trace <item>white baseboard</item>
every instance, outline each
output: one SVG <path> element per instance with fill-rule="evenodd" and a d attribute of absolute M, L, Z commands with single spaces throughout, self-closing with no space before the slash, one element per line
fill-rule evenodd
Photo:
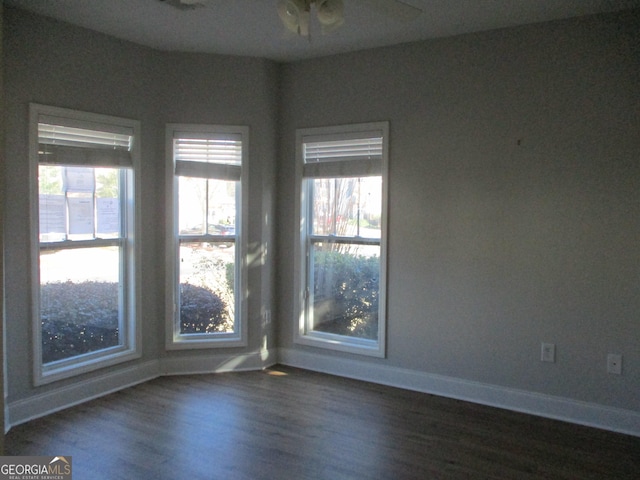
<path fill-rule="evenodd" d="M 126 368 L 105 373 L 101 375 L 24 399 L 5 404 L 5 434 L 11 427 L 85 402 L 165 375 L 198 374 L 254 370 L 261 370 L 274 364 L 276 359 L 276 350 L 236 355 L 219 353 L 210 355 L 169 356 L 164 358 L 130 366 Z"/>
<path fill-rule="evenodd" d="M 280 349 L 278 353 L 278 363 L 295 367 L 426 393 L 452 398 L 568 422 L 636 436 L 640 437 L 640 412 L 621 409 L 571 399 L 454 378 L 372 363 L 350 360 L 346 361 L 342 358 L 328 355 L 321 355 L 293 349 Z"/>
<path fill-rule="evenodd" d="M 5 404 L 5 431 L 14 426 L 164 375 L 173 375 L 255 370 L 260 370 L 278 363 L 320 372 L 482 404 L 632 435 L 640 437 L 640 413 L 576 400 L 486 384 L 361 361 L 345 360 L 336 356 L 321 355 L 293 349 L 281 349 L 239 355 L 219 354 L 204 356 L 200 355 L 172 356 L 135 365 L 124 369 L 111 372 L 25 399 Z"/>
<path fill-rule="evenodd" d="M 5 420 L 5 430 L 8 431 L 11 427 L 67 408 L 152 379 L 159 375 L 159 362 L 154 360 L 97 376 L 89 379 L 27 398 L 9 403 L 7 407 L 7 416 Z"/>
<path fill-rule="evenodd" d="M 209 373 L 217 373 L 237 371 L 245 371 L 260 370 L 273 365 L 276 361 L 277 352 L 273 350 L 242 354 L 238 355 L 219 353 L 205 356 L 199 355 L 178 355 L 166 357 L 160 360 L 161 364 L 161 375 L 179 375 Z"/>

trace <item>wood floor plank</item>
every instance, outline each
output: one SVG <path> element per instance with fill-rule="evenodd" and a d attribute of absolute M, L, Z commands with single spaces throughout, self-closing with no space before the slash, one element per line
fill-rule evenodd
<path fill-rule="evenodd" d="M 640 438 L 589 428 L 464 402 L 286 367 L 277 366 L 269 371 L 163 377 L 12 428 L 4 441 L 7 455 L 72 455 L 75 480 L 128 479 L 331 479 L 549 479 L 617 479 L 640 479 Z"/>

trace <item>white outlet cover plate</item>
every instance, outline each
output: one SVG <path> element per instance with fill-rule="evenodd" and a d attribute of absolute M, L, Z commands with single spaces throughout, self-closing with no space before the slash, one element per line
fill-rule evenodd
<path fill-rule="evenodd" d="M 544 341 L 541 345 L 541 361 L 546 362 L 555 362 L 555 344 L 549 343 L 544 343 Z"/>
<path fill-rule="evenodd" d="M 608 354 L 607 359 L 607 372 L 612 374 L 616 374 L 620 375 L 622 372 L 622 355 L 616 354 Z"/>

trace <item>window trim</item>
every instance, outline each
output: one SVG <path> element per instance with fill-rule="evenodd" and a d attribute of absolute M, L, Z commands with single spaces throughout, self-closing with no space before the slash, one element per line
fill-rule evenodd
<path fill-rule="evenodd" d="M 141 357 L 141 332 L 140 269 L 141 247 L 138 235 L 140 228 L 140 122 L 135 120 L 32 103 L 29 106 L 29 161 L 30 207 L 31 308 L 33 353 L 33 384 L 39 386 L 132 360 Z M 39 209 L 38 160 L 39 140 L 38 126 L 40 118 L 49 118 L 54 117 L 70 124 L 93 128 L 103 126 L 107 129 L 129 129 L 133 131 L 133 141 L 130 154 L 132 163 L 125 197 L 128 204 L 126 212 L 127 234 L 123 240 L 126 251 L 122 268 L 127 292 L 125 303 L 123 341 L 121 345 L 54 362 L 46 367 L 42 362 L 42 328 L 40 316 L 40 277 L 39 258 L 41 246 L 39 236 Z M 111 241 L 97 240 L 94 244 L 98 246 Z M 82 242 L 76 242 L 80 247 Z"/>
<path fill-rule="evenodd" d="M 297 318 L 294 322 L 294 343 L 355 354 L 384 358 L 386 354 L 387 290 L 387 253 L 389 128 L 389 122 L 374 122 L 368 123 L 296 129 L 295 169 L 296 187 L 295 217 L 298 221 L 294 251 L 294 283 L 296 291 L 294 295 L 294 311 Z M 382 177 L 382 210 L 380 248 L 380 274 L 379 299 L 378 337 L 376 341 L 311 330 L 307 329 L 307 318 L 305 292 L 307 287 L 308 257 L 311 236 L 306 230 L 306 223 L 309 193 L 307 183 L 308 178 L 356 176 L 367 171 L 369 176 L 374 172 Z M 366 159 L 358 159 L 349 164 L 350 160 L 304 163 L 303 142 L 307 139 L 314 141 L 331 140 L 337 138 L 359 138 L 373 132 L 382 133 L 382 155 L 379 161 L 379 169 Z"/>
<path fill-rule="evenodd" d="M 166 125 L 165 134 L 166 176 L 166 214 L 167 218 L 166 239 L 166 273 L 167 277 L 165 297 L 165 348 L 169 350 L 243 347 L 248 346 L 248 282 L 247 260 L 248 232 L 248 188 L 249 126 L 171 123 Z M 240 208 L 237 213 L 236 230 L 237 236 L 235 248 L 236 276 L 236 306 L 235 310 L 237 331 L 232 334 L 180 334 L 179 329 L 179 307 L 177 303 L 179 279 L 178 257 L 175 252 L 179 242 L 178 225 L 178 201 L 176 197 L 178 177 L 175 164 L 173 143 L 175 136 L 178 132 L 203 136 L 239 135 L 242 143 L 241 166 L 233 165 L 229 169 L 240 169 L 239 189 L 240 201 Z M 211 170 L 223 175 L 226 166 L 214 163 Z"/>

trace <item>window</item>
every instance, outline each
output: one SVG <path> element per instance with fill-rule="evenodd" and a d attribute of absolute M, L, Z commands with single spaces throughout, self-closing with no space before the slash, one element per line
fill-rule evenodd
<path fill-rule="evenodd" d="M 168 266 L 169 277 L 175 280 L 168 286 L 167 303 L 168 317 L 167 348 L 189 348 L 245 346 L 247 341 L 244 301 L 246 293 L 243 254 L 245 247 L 246 192 L 244 188 L 247 174 L 246 162 L 248 135 L 248 127 L 187 125 L 167 125 L 167 151 L 169 155 L 170 211 L 172 217 L 168 223 L 171 229 L 168 241 L 170 256 Z"/>
<path fill-rule="evenodd" d="M 139 123 L 135 121 L 32 104 L 30 108 L 30 156 L 34 173 L 33 218 L 39 220 L 33 226 L 33 245 L 34 377 L 36 385 L 49 382 L 138 357 L 139 333 L 136 324 L 136 249 L 134 245 L 135 221 L 135 173 L 138 163 Z"/>
<path fill-rule="evenodd" d="M 297 176 L 299 188 L 299 200 L 300 235 L 296 254 L 299 294 L 297 298 L 299 319 L 296 329 L 296 342 L 304 344 L 375 356 L 384 356 L 385 346 L 386 224 L 387 147 L 388 123 L 376 123 L 338 127 L 303 129 L 297 131 Z"/>

